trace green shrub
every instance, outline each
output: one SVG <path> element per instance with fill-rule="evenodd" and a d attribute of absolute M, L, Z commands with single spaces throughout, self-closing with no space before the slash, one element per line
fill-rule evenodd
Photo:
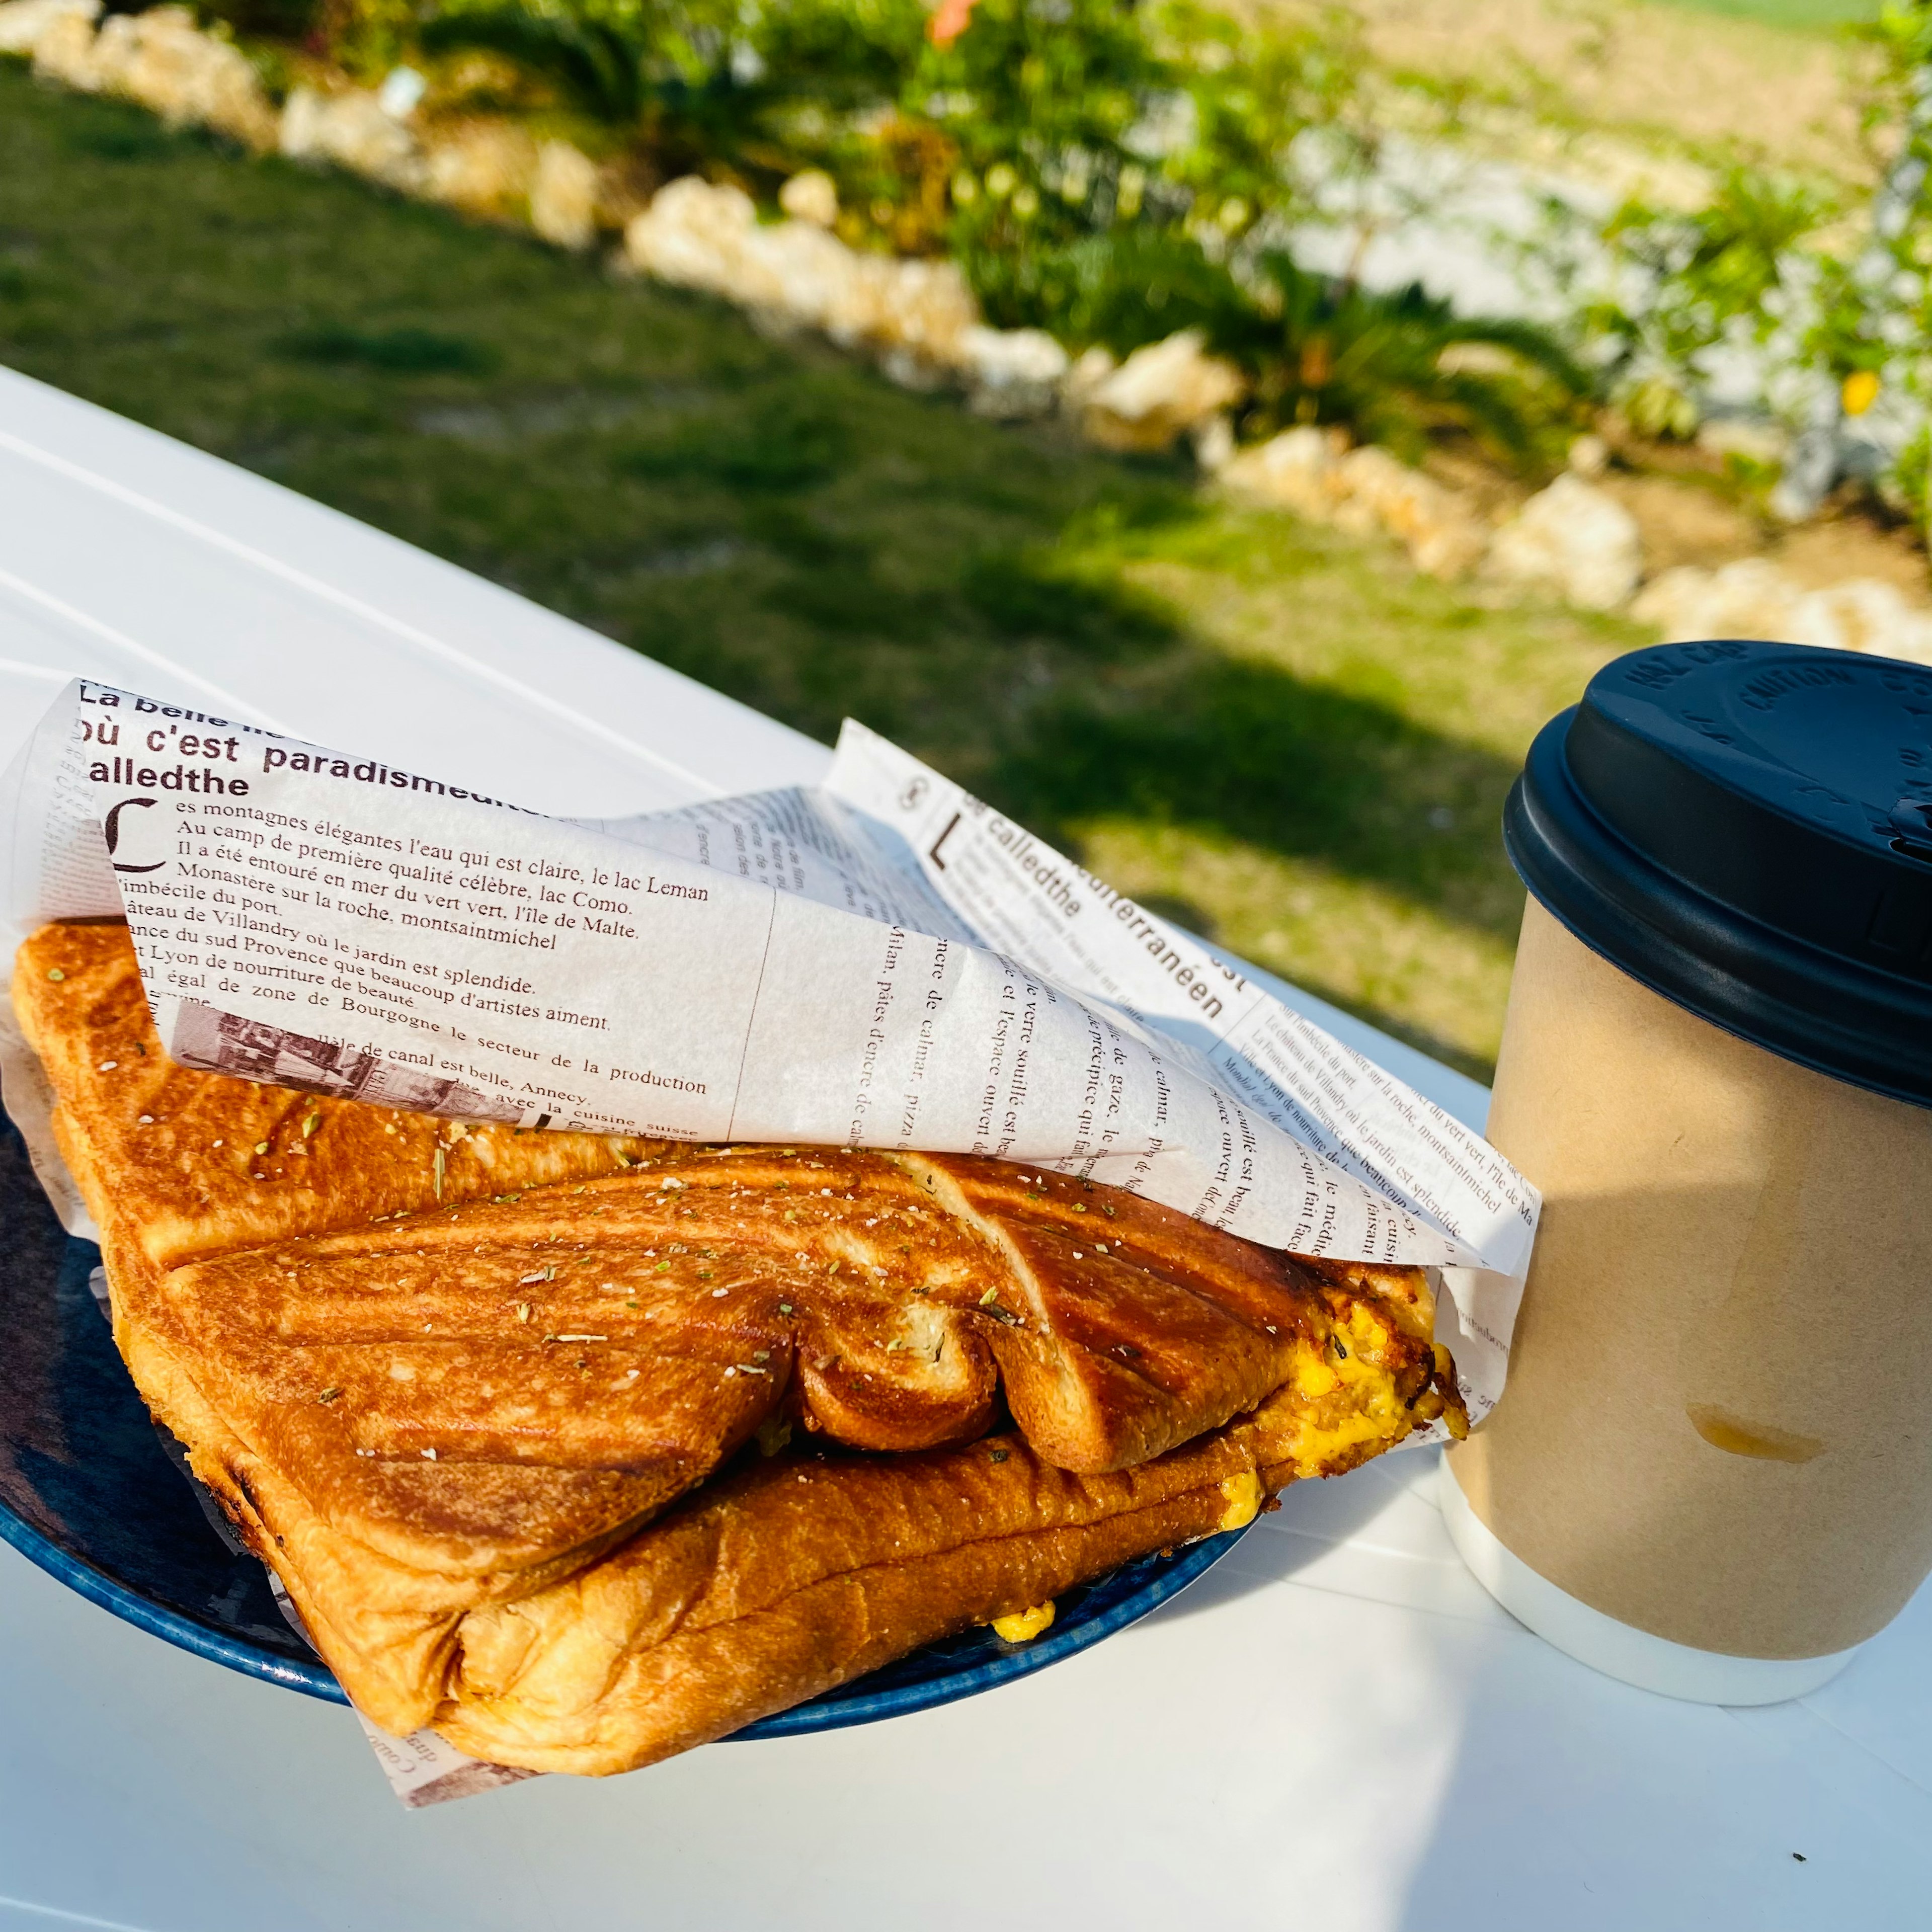
<path fill-rule="evenodd" d="M 1370 291 L 1346 280 L 1311 274 L 1278 250 L 1264 255 L 1256 268 L 1265 293 L 1216 343 L 1251 374 L 1258 426 L 1329 422 L 1416 457 L 1432 432 L 1466 435 L 1502 460 L 1533 464 L 1553 454 L 1574 431 L 1576 406 L 1589 390 L 1588 375 L 1546 332 L 1516 320 L 1464 316 L 1418 286 L 1391 293 Z"/>
<path fill-rule="evenodd" d="M 1256 34 L 1192 0 L 977 0 L 962 28 L 941 45 L 922 0 L 445 0 L 419 20 L 406 0 L 317 0 L 342 58 L 368 72 L 403 50 L 434 67 L 480 50 L 508 64 L 539 109 L 638 155 L 658 178 L 692 170 L 737 181 L 769 203 L 785 177 L 808 166 L 826 170 L 840 190 L 839 233 L 852 244 L 956 260 L 994 325 L 1044 327 L 1076 350 L 1099 344 L 1119 356 L 1184 328 L 1198 328 L 1252 380 L 1251 430 L 1300 422 L 1334 422 L 1417 454 L 1432 434 L 1467 434 L 1513 460 L 1534 460 L 1546 429 L 1567 422 L 1584 377 L 1546 338 L 1527 327 L 1460 319 L 1418 290 L 1387 296 L 1298 270 L 1279 242 L 1304 209 L 1284 160 L 1302 129 L 1351 124 L 1358 52 L 1354 28 L 1337 17 Z M 802 424 L 765 424 L 773 473 L 737 479 L 757 489 L 799 488 L 824 465 Z M 703 464 L 676 438 L 633 454 L 636 466 Z M 1488 365 L 1444 358 L 1474 343 L 1496 352 Z M 387 367 L 368 344 L 328 350 Z"/>
<path fill-rule="evenodd" d="M 1179 326 L 1163 313 L 1171 295 L 1180 308 L 1214 307 L 1226 299 L 1227 265 L 1268 219 L 1292 216 L 1296 200 L 1281 160 L 1299 130 L 1336 112 L 1346 82 L 1320 37 L 1281 28 L 1263 39 L 1184 0 L 1138 8 L 1112 0 L 978 0 L 969 28 L 946 49 L 928 47 L 901 102 L 905 112 L 926 114 L 959 150 L 946 239 L 994 322 L 1048 326 L 1073 342 L 1130 346 Z M 1144 276 L 1144 304 L 1131 290 Z"/>
<path fill-rule="evenodd" d="M 1741 167 L 1727 173 L 1708 206 L 1689 215 L 1631 202 L 1619 210 L 1604 231 L 1613 262 L 1634 272 L 1618 279 L 1633 295 L 1603 298 L 1586 310 L 1582 324 L 1605 350 L 1604 378 L 1635 428 L 1653 436 L 1688 436 L 1697 425 L 1700 358 L 1730 337 L 1741 334 L 1762 346 L 1791 323 L 1817 283 L 1820 263 L 1803 248 L 1807 240 L 1835 211 L 1812 188 Z"/>

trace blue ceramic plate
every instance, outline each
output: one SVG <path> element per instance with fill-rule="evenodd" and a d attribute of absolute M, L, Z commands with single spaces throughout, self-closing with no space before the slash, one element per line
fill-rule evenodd
<path fill-rule="evenodd" d="M 123 1367 L 89 1286 L 99 1250 L 65 1234 L 38 1186 L 17 1132 L 0 1118 L 0 1538 L 78 1593 L 142 1629 L 229 1667 L 332 1702 L 348 1702 L 337 1679 L 280 1616 L 263 1566 L 235 1543 L 210 1500 L 187 1478 L 178 1445 L 156 1428 Z M 1239 1532 L 1135 1562 L 1062 1598 L 1051 1632 L 1028 1645 L 1010 1646 L 985 1629 L 928 1646 L 861 1680 L 746 1728 L 741 1738 L 788 1736 L 874 1720 L 956 1700 L 1038 1670 L 1086 1648 L 1144 1616 L 1206 1570 L 1238 1539 Z"/>

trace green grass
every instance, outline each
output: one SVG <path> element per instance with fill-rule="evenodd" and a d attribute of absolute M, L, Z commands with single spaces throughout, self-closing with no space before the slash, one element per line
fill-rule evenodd
<path fill-rule="evenodd" d="M 1684 9 L 1717 14 L 1780 28 L 1803 30 L 1828 29 L 1877 17 L 1881 0 L 1661 0 L 1661 3 Z"/>
<path fill-rule="evenodd" d="M 828 741 L 848 712 L 902 742 L 1184 921 L 1480 1074 L 1494 1054 L 1520 899 L 1496 832 L 1502 800 L 1532 733 L 1610 654 L 1642 640 L 1626 626 L 1550 610 L 1489 608 L 1414 575 L 1390 550 L 1202 501 L 1183 466 L 1102 458 L 1050 424 L 1013 430 L 976 421 L 949 400 L 908 395 L 821 345 L 766 340 L 739 316 L 348 181 L 237 156 L 113 104 L 52 94 L 0 65 L 0 360 L 237 462 L 488 576 Z"/>

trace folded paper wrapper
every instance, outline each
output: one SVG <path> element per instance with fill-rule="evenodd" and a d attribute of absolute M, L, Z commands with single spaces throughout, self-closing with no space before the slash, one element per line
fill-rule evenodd
<path fill-rule="evenodd" d="M 1537 1192 L 1483 1140 L 1209 952 L 884 740 L 848 724 L 826 786 L 724 800 L 630 820 L 572 823 L 538 817 L 474 791 L 91 683 L 76 682 L 58 700 L 0 785 L 8 916 L 16 940 L 51 919 L 126 917 L 162 1041 L 183 1065 L 444 1116 L 722 1143 L 763 1142 L 982 1154 L 1120 1186 L 1262 1244 L 1328 1258 L 1421 1264 L 1439 1271 L 1438 1336 L 1454 1353 L 1473 1418 L 1500 1394 L 1538 1209 Z M 88 1232 L 46 1131 L 45 1086 L 16 1046 L 6 1048 L 6 1100 L 69 1227 Z"/>
<path fill-rule="evenodd" d="M 752 795 L 618 822 L 549 820 L 466 789 L 79 680 L 56 701 L 0 785 L 8 914 L 16 940 L 50 919 L 127 916 L 160 1037 L 181 1064 L 447 1116 L 712 1142 L 792 1142 L 986 1154 L 1119 1185 L 1260 1244 L 1308 1255 L 1439 1268 L 1452 1347 L 1474 1418 L 1499 1394 L 1539 1204 L 1535 1190 L 1478 1136 L 1215 957 L 883 739 L 849 723 L 826 786 Z"/>

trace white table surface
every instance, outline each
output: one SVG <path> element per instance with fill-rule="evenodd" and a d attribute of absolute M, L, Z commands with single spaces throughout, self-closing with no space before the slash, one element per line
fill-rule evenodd
<path fill-rule="evenodd" d="M 70 1924 L 166 1932 L 582 1932 L 582 1928 L 963 1929 L 1175 1925 L 1571 1932 L 1920 1925 L 1932 1915 L 1932 1590 L 1825 1690 L 1794 1705 L 1736 1712 L 1673 1703 L 1599 1677 L 1549 1649 L 1498 1610 L 1460 1566 L 1433 1500 L 1434 1456 L 1419 1451 L 1292 1491 L 1207 1578 L 1136 1628 L 1031 1679 L 939 1711 L 814 1738 L 707 1748 L 641 1773 L 596 1783 L 554 1777 L 415 1814 L 392 1799 L 348 1712 L 230 1674 L 118 1622 L 0 1546 L 0 1932 Z M 500 791 L 538 808 L 598 815 L 816 778 L 824 748 L 529 603 L 256 478 L 0 370 L 0 764 L 66 677 L 80 672 Z M 1305 998 L 1300 1003 L 1463 1117 L 1480 1122 L 1482 1089 Z"/>

